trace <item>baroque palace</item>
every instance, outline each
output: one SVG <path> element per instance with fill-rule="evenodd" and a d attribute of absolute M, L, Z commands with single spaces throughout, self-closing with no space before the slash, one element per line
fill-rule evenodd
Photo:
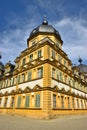
<path fill-rule="evenodd" d="M 87 113 L 87 65 L 82 64 L 82 60 L 80 57 L 79 60 L 80 63 L 77 67 L 76 65 L 72 66 L 72 63 L 65 52 L 62 49 L 63 42 L 59 33 L 53 26 L 48 24 L 48 22 L 45 17 L 41 25 L 32 30 L 28 39 L 27 40 L 27 48 L 23 51 L 21 53 L 15 60 L 15 65 L 14 65 L 10 62 L 6 63 L 4 66 L 2 62 L 0 62 L 0 113 L 17 114 L 28 116 L 36 118 L 44 118 L 42 119 L 54 118 L 62 114 L 70 114 Z"/>

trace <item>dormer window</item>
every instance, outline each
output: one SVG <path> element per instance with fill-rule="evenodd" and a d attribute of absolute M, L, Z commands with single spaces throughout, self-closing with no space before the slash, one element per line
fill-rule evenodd
<path fill-rule="evenodd" d="M 22 62 L 23 67 L 24 66 L 26 62 L 26 58 L 24 58 Z"/>
<path fill-rule="evenodd" d="M 36 40 L 33 40 L 32 42 L 32 46 L 36 44 Z"/>

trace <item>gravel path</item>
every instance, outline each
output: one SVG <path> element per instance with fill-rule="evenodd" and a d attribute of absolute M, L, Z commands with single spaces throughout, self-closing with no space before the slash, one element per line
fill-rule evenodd
<path fill-rule="evenodd" d="M 32 119 L 28 117 L 15 116 L 7 115 L 0 115 L 0 130 L 87 130 L 87 115 L 71 116 L 63 117 L 56 119 L 48 120 L 44 120 Z"/>

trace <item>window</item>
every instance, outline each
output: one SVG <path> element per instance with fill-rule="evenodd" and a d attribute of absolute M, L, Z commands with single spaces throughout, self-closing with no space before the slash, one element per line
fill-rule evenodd
<path fill-rule="evenodd" d="M 4 107 L 5 109 L 7 105 L 7 102 L 8 98 L 5 98 Z"/>
<path fill-rule="evenodd" d="M 73 80 L 73 87 L 75 87 L 75 80 Z"/>
<path fill-rule="evenodd" d="M 68 96 L 68 108 L 70 108 L 70 98 Z"/>
<path fill-rule="evenodd" d="M 64 66 L 66 66 L 66 60 L 64 60 Z"/>
<path fill-rule="evenodd" d="M 56 108 L 56 95 L 53 95 L 53 108 Z"/>
<path fill-rule="evenodd" d="M 20 83 L 20 75 L 18 75 L 18 83 Z"/>
<path fill-rule="evenodd" d="M 55 69 L 53 67 L 52 72 L 52 77 L 55 78 Z"/>
<path fill-rule="evenodd" d="M 43 68 L 39 68 L 38 71 L 38 78 L 42 78 L 43 76 Z"/>
<path fill-rule="evenodd" d="M 79 108 L 79 100 L 77 98 L 77 108 Z"/>
<path fill-rule="evenodd" d="M 26 108 L 29 107 L 30 97 L 31 96 L 27 95 L 25 101 L 25 106 Z"/>
<path fill-rule="evenodd" d="M 75 102 L 73 97 L 72 100 L 72 108 L 75 108 Z"/>
<path fill-rule="evenodd" d="M 22 82 L 26 81 L 25 80 L 25 74 L 22 74 Z"/>
<path fill-rule="evenodd" d="M 83 101 L 81 99 L 81 107 L 83 110 Z"/>
<path fill-rule="evenodd" d="M 55 52 L 56 51 L 52 50 L 52 58 L 55 58 Z"/>
<path fill-rule="evenodd" d="M 29 57 L 29 60 L 30 62 L 33 61 L 33 55 L 32 53 Z"/>
<path fill-rule="evenodd" d="M 32 76 L 32 72 L 30 71 L 29 70 L 28 76 L 28 80 L 31 80 Z"/>
<path fill-rule="evenodd" d="M 15 84 L 14 83 L 14 78 L 11 78 L 11 85 Z"/>
<path fill-rule="evenodd" d="M 63 110 L 64 108 L 64 98 L 65 97 L 61 96 L 61 104 Z"/>
<path fill-rule="evenodd" d="M 6 79 L 5 82 L 5 87 L 9 86 L 8 85 L 8 79 Z"/>
<path fill-rule="evenodd" d="M 62 78 L 62 73 L 60 71 L 60 81 L 64 80 Z"/>
<path fill-rule="evenodd" d="M 62 62 L 62 58 L 59 54 L 59 60 L 57 61 Z"/>
<path fill-rule="evenodd" d="M 12 97 L 11 102 L 11 106 L 13 109 L 14 105 L 14 97 Z"/>
<path fill-rule="evenodd" d="M 68 84 L 71 85 L 70 78 L 68 78 Z"/>
<path fill-rule="evenodd" d="M 42 51 L 40 49 L 38 52 L 38 57 L 39 59 L 42 55 Z"/>
<path fill-rule="evenodd" d="M 32 42 L 32 46 L 36 44 L 36 40 L 35 40 L 33 41 Z"/>
<path fill-rule="evenodd" d="M 35 105 L 35 107 L 40 107 L 40 94 L 36 94 Z"/>
<path fill-rule="evenodd" d="M 21 96 L 18 96 L 17 106 L 18 108 L 21 107 Z"/>
<path fill-rule="evenodd" d="M 22 62 L 23 67 L 24 66 L 26 62 L 26 58 L 24 58 Z"/>

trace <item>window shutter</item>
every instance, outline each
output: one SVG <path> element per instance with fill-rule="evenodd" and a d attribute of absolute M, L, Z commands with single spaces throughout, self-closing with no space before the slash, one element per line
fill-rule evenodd
<path fill-rule="evenodd" d="M 35 107 L 40 107 L 40 94 L 36 94 L 36 98 Z"/>
<path fill-rule="evenodd" d="M 28 74 L 28 80 L 31 80 L 32 73 L 31 70 Z"/>
<path fill-rule="evenodd" d="M 31 96 L 26 96 L 25 106 L 26 108 L 29 107 L 30 97 Z"/>
<path fill-rule="evenodd" d="M 21 105 L 21 96 L 18 96 L 18 100 L 17 105 L 18 109 Z"/>

